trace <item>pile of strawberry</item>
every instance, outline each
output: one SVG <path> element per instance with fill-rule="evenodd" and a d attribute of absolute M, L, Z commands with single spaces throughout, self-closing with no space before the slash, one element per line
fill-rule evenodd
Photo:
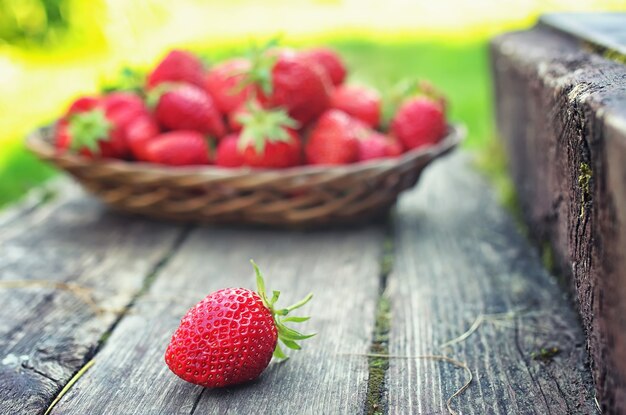
<path fill-rule="evenodd" d="M 198 56 L 186 51 L 173 50 L 149 73 L 140 92 L 114 92 L 101 96 L 84 96 L 76 99 L 56 125 L 55 144 L 60 151 L 73 151 L 90 158 L 115 158 L 176 166 L 213 164 L 224 167 L 283 168 L 306 164 L 321 165 L 339 165 L 374 159 L 399 156 L 405 151 L 437 143 L 446 133 L 444 101 L 432 94 L 412 92 L 398 100 L 388 120 L 382 121 L 381 95 L 376 91 L 366 87 L 345 84 L 346 68 L 340 56 L 329 48 L 320 48 L 298 51 L 287 49 L 265 48 L 253 51 L 248 57 L 224 61 L 207 70 Z"/>

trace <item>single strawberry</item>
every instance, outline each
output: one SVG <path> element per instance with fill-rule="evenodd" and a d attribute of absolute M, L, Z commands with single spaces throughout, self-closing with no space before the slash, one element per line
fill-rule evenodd
<path fill-rule="evenodd" d="M 338 53 L 330 48 L 319 47 L 303 51 L 302 53 L 305 58 L 306 59 L 321 66 L 334 86 L 337 86 L 343 83 L 347 73 L 345 65 Z"/>
<path fill-rule="evenodd" d="M 332 109 L 325 112 L 320 118 L 310 133 L 305 149 L 306 159 L 309 164 L 339 165 L 351 163 L 357 161 L 358 157 L 359 145 L 357 136 L 360 126 L 349 116 L 345 113 L 339 110 Z"/>
<path fill-rule="evenodd" d="M 107 118 L 103 110 L 98 108 L 89 111 L 77 113 L 72 116 L 68 119 L 62 120 L 57 124 L 56 137 L 56 147 L 63 151 L 72 150 L 86 157 L 93 158 L 97 157 L 106 158 L 123 158 L 127 155 L 128 151 L 126 144 L 118 130 L 114 129 L 113 123 Z M 114 130 L 116 134 L 111 134 Z"/>
<path fill-rule="evenodd" d="M 126 139 L 129 147 L 135 159 L 145 161 L 147 160 L 146 152 L 146 148 L 149 142 L 159 135 L 160 131 L 158 125 L 151 115 L 145 115 L 137 118 L 130 123 L 129 124 L 126 129 Z"/>
<path fill-rule="evenodd" d="M 392 134 L 398 138 L 407 150 L 435 144 L 442 139 L 446 131 L 446 121 L 443 107 L 439 102 L 426 97 L 418 97 L 407 100 L 403 103 L 393 118 L 391 124 L 391 128 Z"/>
<path fill-rule="evenodd" d="M 132 148 L 129 142 L 128 129 L 136 120 L 146 118 L 151 118 L 149 111 L 141 98 L 136 94 L 125 92 L 115 92 L 104 97 L 101 102 L 101 106 L 104 108 L 107 119 L 111 122 L 112 126 L 110 133 L 110 143 L 118 143 L 118 157 L 127 158 L 131 155 Z"/>
<path fill-rule="evenodd" d="M 204 387 L 215 388 L 232 386 L 253 380 L 260 376 L 274 356 L 278 359 L 287 359 L 278 342 L 279 340 L 290 349 L 297 350 L 301 348 L 297 342 L 314 336 L 304 335 L 284 324 L 290 322 L 294 323 L 307 321 L 309 317 L 285 317 L 292 311 L 304 305 L 313 297 L 309 295 L 299 302 L 289 307 L 278 309 L 276 305 L 280 292 L 274 290 L 271 299 L 266 294 L 263 278 L 257 266 L 253 263 L 257 279 L 257 292 L 243 288 L 228 288 L 217 291 L 209 295 L 189 310 L 182 319 L 180 325 L 173 335 L 165 353 L 165 361 L 172 372 L 184 380 Z"/>
<path fill-rule="evenodd" d="M 313 65 L 302 55 L 289 50 L 271 50 L 258 51 L 252 55 L 251 68 L 242 81 L 242 85 L 255 84 L 258 99 L 265 106 L 271 108 L 283 108 L 288 112 L 289 116 L 299 123 L 301 127 L 312 121 L 328 108 L 330 101 L 330 92 L 331 86 L 329 80 L 319 65 Z"/>
<path fill-rule="evenodd" d="M 395 157 L 402 153 L 402 148 L 398 140 L 394 138 L 372 130 L 371 133 L 364 137 L 359 139 L 359 151 L 358 160 L 363 161 L 382 158 Z"/>
<path fill-rule="evenodd" d="M 193 130 L 205 134 L 210 134 L 218 138 L 223 136 L 226 132 L 223 120 L 212 99 L 204 90 L 188 84 L 164 84 L 152 92 L 149 99 L 154 106 L 154 111 L 157 121 L 164 127 L 171 130 Z"/>
<path fill-rule="evenodd" d="M 265 110 L 258 104 L 252 101 L 246 107 L 246 113 L 238 118 L 243 127 L 238 140 L 239 149 L 243 157 L 243 164 L 251 167 L 266 168 L 282 168 L 295 166 L 302 163 L 302 146 L 300 137 L 294 129 L 298 124 L 290 118 L 283 109 Z"/>
<path fill-rule="evenodd" d="M 211 158 L 211 149 L 205 137 L 200 133 L 196 131 L 184 130 L 179 130 L 158 135 L 147 142 L 143 151 L 145 161 L 173 166 L 202 165 L 210 164 Z"/>
<path fill-rule="evenodd" d="M 100 98 L 93 96 L 82 96 L 74 100 L 66 112 L 66 116 L 70 116 L 77 113 L 84 112 L 91 110 L 98 106 L 100 102 Z"/>
<path fill-rule="evenodd" d="M 204 70 L 202 62 L 199 58 L 190 52 L 179 50 L 172 50 L 162 59 L 148 76 L 146 83 L 146 89 L 151 89 L 160 84 L 166 82 L 178 82 L 191 84 L 201 88 L 204 88 Z"/>
<path fill-rule="evenodd" d="M 331 97 L 331 108 L 338 109 L 374 128 L 378 126 L 380 122 L 381 110 L 381 99 L 378 93 L 374 90 L 366 87 L 358 86 L 352 86 L 342 85 L 335 89 Z"/>
<path fill-rule="evenodd" d="M 223 114 L 228 114 L 244 104 L 245 101 L 252 95 L 253 89 L 251 85 L 239 87 L 240 84 L 244 77 L 246 72 L 250 70 L 250 62 L 242 58 L 237 58 L 226 61 L 212 68 L 207 74 L 205 80 L 205 89 L 213 99 L 218 110 Z"/>
<path fill-rule="evenodd" d="M 121 108 L 127 108 L 140 109 L 147 112 L 148 111 L 141 97 L 133 93 L 127 92 L 114 92 L 104 96 L 101 100 L 101 104 L 105 111 L 109 112 L 113 112 Z"/>
<path fill-rule="evenodd" d="M 241 167 L 244 163 L 243 153 L 240 151 L 238 143 L 239 139 L 239 134 L 229 134 L 220 140 L 217 147 L 215 159 L 215 164 L 224 167 Z"/>
<path fill-rule="evenodd" d="M 74 102 L 68 111 L 69 116 L 59 122 L 57 126 L 57 147 L 64 150 L 71 149 L 87 157 L 120 158 L 127 158 L 130 154 L 130 149 L 127 142 L 127 127 L 131 122 L 140 117 L 148 115 L 148 110 L 141 99 L 136 95 L 129 93 L 113 93 L 95 101 L 91 96 L 87 99 L 83 98 Z"/>
<path fill-rule="evenodd" d="M 283 168 L 296 166 L 302 164 L 302 145 L 301 140 L 296 131 L 289 129 L 285 129 L 285 138 L 278 136 L 272 136 L 274 140 L 269 140 L 270 135 L 261 151 L 253 145 L 248 145 L 243 152 L 244 165 L 260 168 Z"/>

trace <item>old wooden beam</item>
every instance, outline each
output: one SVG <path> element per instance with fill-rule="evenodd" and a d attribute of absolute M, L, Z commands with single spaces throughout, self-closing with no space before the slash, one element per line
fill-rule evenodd
<path fill-rule="evenodd" d="M 523 212 L 533 235 L 543 246 L 547 257 L 554 257 L 556 270 L 570 279 L 586 333 L 594 377 L 601 406 L 610 413 L 626 413 L 626 271 L 626 67 L 618 50 L 610 50 L 611 42 L 603 43 L 598 33 L 623 46 L 620 36 L 626 26 L 626 15 L 621 14 L 621 25 L 603 25 L 596 22 L 589 28 L 574 16 L 553 17 L 531 30 L 503 35 L 494 40 L 491 49 L 495 90 L 498 128 L 508 153 L 511 171 L 517 187 Z M 616 26 L 622 31 L 610 32 Z"/>

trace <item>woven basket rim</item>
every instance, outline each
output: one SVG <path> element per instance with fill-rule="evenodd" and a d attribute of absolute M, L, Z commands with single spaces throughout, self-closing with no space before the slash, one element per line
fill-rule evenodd
<path fill-rule="evenodd" d="M 54 124 L 50 124 L 32 131 L 26 138 L 26 147 L 32 152 L 45 159 L 52 159 L 61 160 L 74 165 L 84 165 L 89 164 L 95 167 L 105 167 L 109 170 L 128 173 L 137 172 L 150 173 L 164 177 L 175 178 L 192 177 L 221 178 L 235 178 L 253 175 L 261 179 L 271 179 L 279 176 L 284 179 L 290 177 L 300 177 L 332 172 L 339 175 L 346 174 L 356 174 L 374 169 L 387 169 L 427 155 L 431 158 L 435 158 L 449 151 L 461 142 L 466 135 L 466 127 L 461 124 L 449 124 L 446 136 L 435 145 L 422 147 L 407 151 L 398 157 L 370 160 L 344 165 L 304 165 L 278 169 L 270 169 L 243 167 L 229 168 L 212 165 L 184 166 L 175 167 L 144 162 L 113 159 L 90 159 L 79 154 L 69 152 L 59 153 L 50 140 L 50 131 Z"/>

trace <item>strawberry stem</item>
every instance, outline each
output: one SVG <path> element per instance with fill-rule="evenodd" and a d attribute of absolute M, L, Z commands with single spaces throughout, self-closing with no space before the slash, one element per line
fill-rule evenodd
<path fill-rule="evenodd" d="M 309 317 L 281 317 L 286 315 L 293 310 L 302 307 L 311 300 L 312 294 L 307 295 L 305 298 L 291 306 L 277 310 L 273 307 L 280 295 L 280 291 L 273 291 L 272 299 L 268 299 L 266 291 L 264 279 L 260 270 L 255 262 L 251 260 L 255 272 L 257 285 L 257 292 L 261 298 L 264 304 L 270 311 L 274 320 L 278 333 L 278 338 L 283 345 L 293 350 L 300 350 L 301 346 L 296 342 L 313 337 L 316 333 L 308 334 L 303 334 L 285 325 L 285 323 L 300 323 L 309 320 Z M 274 353 L 274 357 L 281 360 L 285 360 L 289 357 L 283 351 L 280 345 L 277 343 Z"/>
<path fill-rule="evenodd" d="M 267 96 L 271 95 L 273 90 L 272 75 L 272 70 L 278 58 L 275 54 L 268 53 L 269 50 L 278 46 L 280 42 L 280 38 L 272 38 L 265 44 L 261 46 L 255 43 L 252 44 L 248 52 L 248 58 L 251 65 L 250 69 L 246 72 L 237 89 L 241 90 L 248 85 L 255 85 Z"/>

